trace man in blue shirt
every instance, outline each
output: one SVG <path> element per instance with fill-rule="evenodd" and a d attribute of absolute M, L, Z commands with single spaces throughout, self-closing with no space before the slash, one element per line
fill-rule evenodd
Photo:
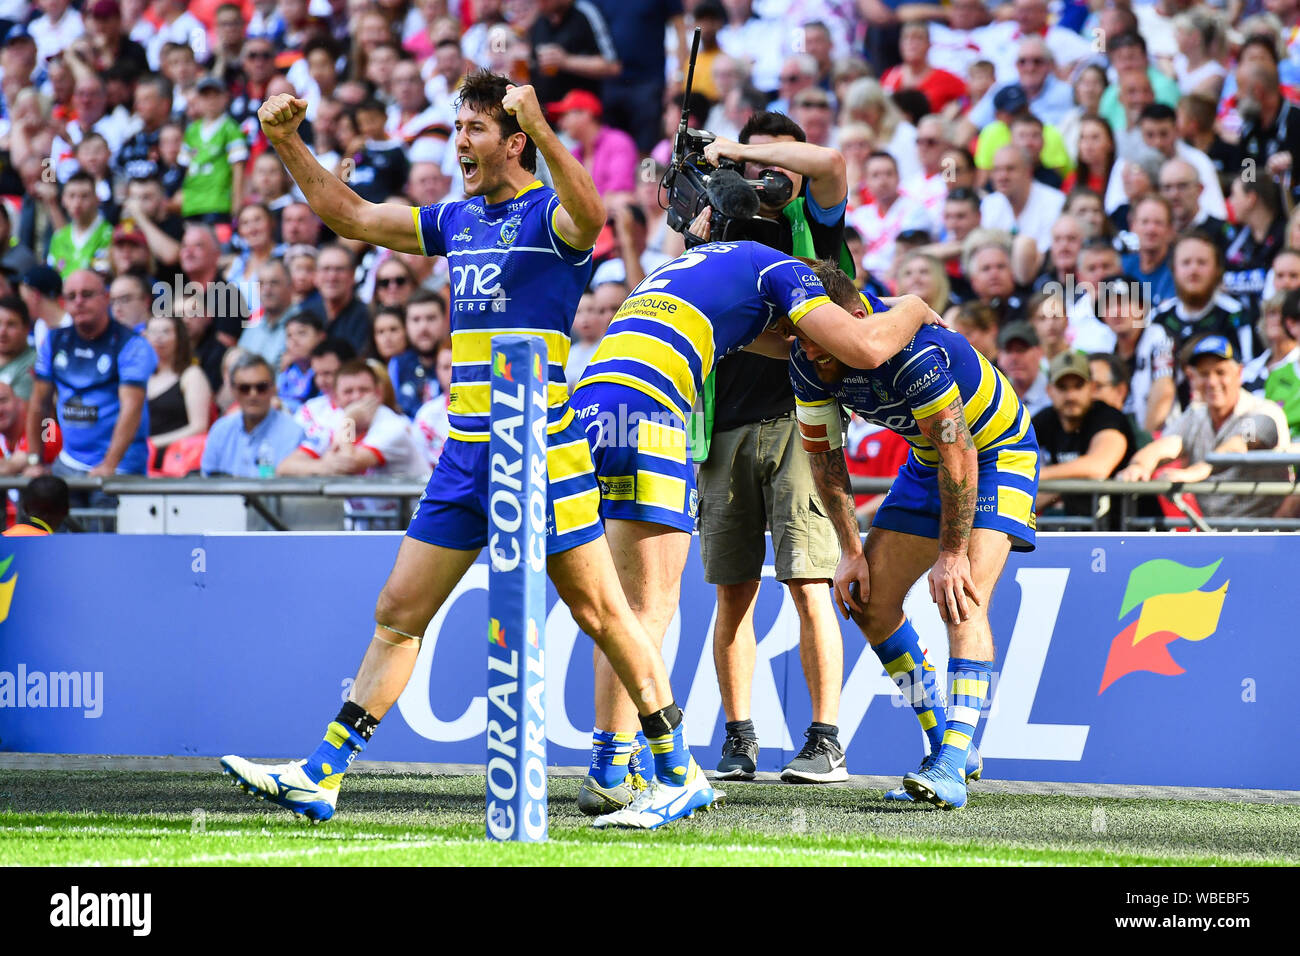
<path fill-rule="evenodd" d="M 34 370 L 36 379 L 27 417 L 27 435 L 42 435 L 42 416 L 50 398 L 55 398 L 58 422 L 63 435 L 63 450 L 53 466 L 54 474 L 104 477 L 119 474 L 146 474 L 148 419 L 144 387 L 158 362 L 153 350 L 140 336 L 110 318 L 108 293 L 104 278 L 90 269 L 74 271 L 64 283 L 64 301 L 74 324 L 52 330 L 41 344 Z M 41 470 L 39 457 L 33 451 L 29 472 Z"/>
<path fill-rule="evenodd" d="M 302 429 L 286 411 L 270 407 L 275 393 L 272 369 L 262 356 L 255 354 L 246 354 L 235 362 L 230 374 L 240 412 L 222 417 L 211 427 L 202 457 L 201 470 L 204 476 L 220 474 L 238 477 L 272 477 L 277 465 L 297 448 L 304 435 Z"/>

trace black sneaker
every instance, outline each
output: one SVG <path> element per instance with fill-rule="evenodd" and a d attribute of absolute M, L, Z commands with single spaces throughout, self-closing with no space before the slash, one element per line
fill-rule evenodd
<path fill-rule="evenodd" d="M 717 778 L 722 779 L 733 779 L 750 780 L 754 779 L 759 748 L 758 740 L 728 734 L 722 747 L 721 758 L 717 766 Z"/>
<path fill-rule="evenodd" d="M 782 781 L 800 783 L 827 783 L 844 781 L 848 779 L 845 755 L 836 738 L 823 735 L 810 730 L 806 732 L 806 743 L 793 760 L 783 769 L 781 776 Z"/>

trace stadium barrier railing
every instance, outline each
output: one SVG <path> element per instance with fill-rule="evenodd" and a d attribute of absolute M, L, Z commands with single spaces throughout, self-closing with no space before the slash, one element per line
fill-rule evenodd
<path fill-rule="evenodd" d="M 106 503 L 72 509 L 72 529 L 102 531 L 133 530 L 121 523 L 121 499 L 145 496 L 157 498 L 240 498 L 254 518 L 248 527 L 195 527 L 193 515 L 182 530 L 189 533 L 207 530 L 322 530 L 330 527 L 375 530 L 403 530 L 425 488 L 424 482 L 394 478 L 308 477 L 255 479 L 221 477 L 153 478 L 122 476 L 110 478 L 66 478 L 71 492 L 96 492 L 119 500 L 118 506 Z M 1091 504 L 1088 515 L 1069 515 L 1047 511 L 1038 515 L 1039 530 L 1082 531 L 1138 531 L 1198 528 L 1202 530 L 1300 530 L 1300 518 L 1200 516 L 1188 509 L 1182 517 L 1138 515 L 1136 501 L 1161 495 L 1176 505 L 1186 496 L 1222 494 L 1280 499 L 1300 494 L 1300 481 L 1235 479 L 1192 482 L 1156 480 L 1137 483 L 1112 480 L 1055 480 L 1040 482 L 1040 493 L 1090 497 Z M 313 499 L 319 501 L 358 501 L 358 505 L 330 513 L 335 524 L 296 525 L 287 502 Z M 1211 456 L 1211 465 L 1242 468 L 1300 466 L 1300 454 L 1261 452 Z M 852 477 L 854 494 L 880 494 L 890 490 L 891 477 Z M 0 489 L 21 489 L 29 479 L 20 477 L 0 477 Z M 364 502 L 396 500 L 396 509 L 374 509 Z M 134 530 L 164 532 L 160 526 Z"/>

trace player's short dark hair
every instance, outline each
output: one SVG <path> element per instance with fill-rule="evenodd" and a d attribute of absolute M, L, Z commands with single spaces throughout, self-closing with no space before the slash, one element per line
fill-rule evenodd
<path fill-rule="evenodd" d="M 387 110 L 383 103 L 373 96 L 367 96 L 350 111 L 354 118 L 358 113 L 366 112 L 386 114 Z"/>
<path fill-rule="evenodd" d="M 42 475 L 32 478 L 23 490 L 20 501 L 22 512 L 29 517 L 39 518 L 52 528 L 57 528 L 69 514 L 69 489 L 65 480 L 55 475 Z"/>
<path fill-rule="evenodd" d="M 310 354 L 312 358 L 321 357 L 328 355 L 335 355 L 343 366 L 356 358 L 356 351 L 348 341 L 335 337 L 329 337 L 316 345 Z"/>
<path fill-rule="evenodd" d="M 1176 111 L 1165 103 L 1152 103 L 1144 106 L 1139 115 L 1139 123 L 1149 120 L 1159 122 L 1176 123 L 1177 119 Z"/>
<path fill-rule="evenodd" d="M 64 189 L 75 183 L 83 183 L 89 186 L 94 193 L 95 189 L 95 180 L 89 173 L 83 170 L 78 170 L 69 176 L 63 185 Z"/>
<path fill-rule="evenodd" d="M 342 362 L 336 376 L 336 380 L 348 376 L 352 376 L 361 374 L 368 375 L 377 387 L 379 383 L 379 377 L 365 358 L 351 358 Z"/>
<path fill-rule="evenodd" d="M 529 172 L 536 172 L 537 145 L 521 128 L 515 116 L 507 112 L 501 104 L 509 86 L 513 85 L 507 77 L 480 68 L 464 77 L 456 103 L 457 107 L 465 106 L 474 111 L 491 117 L 499 126 L 502 142 L 515 134 L 525 135 L 525 143 L 520 158 L 520 165 Z"/>
<path fill-rule="evenodd" d="M 821 282 L 832 302 L 845 308 L 855 307 L 861 301 L 858 289 L 851 278 L 835 263 L 829 260 L 817 260 L 805 259 Z"/>
<path fill-rule="evenodd" d="M 742 144 L 748 144 L 752 135 L 790 136 L 800 143 L 808 142 L 804 129 L 786 114 L 763 110 L 752 114 L 741 129 L 737 140 Z"/>
<path fill-rule="evenodd" d="M 9 295 L 0 298 L 0 310 L 5 310 L 10 311 L 18 315 L 22 324 L 26 328 L 30 328 L 32 321 L 30 313 L 27 306 L 20 296 L 16 295 Z"/>
<path fill-rule="evenodd" d="M 1042 120 L 1027 109 L 1013 117 L 1010 126 L 1014 127 L 1018 125 L 1028 125 L 1035 126 L 1041 129 L 1044 127 Z"/>

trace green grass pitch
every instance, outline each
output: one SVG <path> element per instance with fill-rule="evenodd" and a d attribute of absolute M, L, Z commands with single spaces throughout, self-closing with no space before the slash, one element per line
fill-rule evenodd
<path fill-rule="evenodd" d="M 317 827 L 239 793 L 218 771 L 215 759 L 213 773 L 90 771 L 10 771 L 0 776 L 0 865 L 555 865 L 995 865 L 1293 865 L 1300 861 L 1300 806 L 981 793 L 976 784 L 969 807 L 955 812 L 886 803 L 880 790 L 726 783 L 726 805 L 656 832 L 597 832 L 575 809 L 577 778 L 551 778 L 549 843 L 543 845 L 497 844 L 484 840 L 484 777 L 353 773 L 345 784 L 337 816 Z"/>

